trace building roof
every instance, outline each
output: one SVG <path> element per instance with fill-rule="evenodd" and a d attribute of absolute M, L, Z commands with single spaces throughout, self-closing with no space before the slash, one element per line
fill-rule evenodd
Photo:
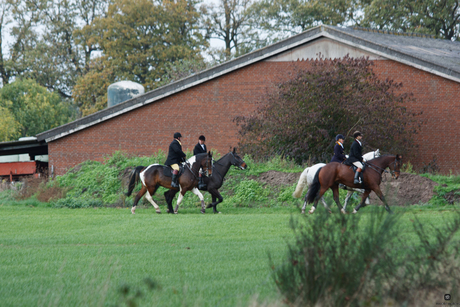
<path fill-rule="evenodd" d="M 325 37 L 346 45 L 350 46 L 420 69 L 456 82 L 460 82 L 460 42 L 432 38 L 427 36 L 419 36 L 403 33 L 398 34 L 381 31 L 358 28 L 344 28 L 324 25 L 313 28 L 264 48 L 255 51 L 188 77 L 156 89 L 134 98 L 56 128 L 44 132 L 37 135 L 37 140 L 49 142 L 55 140 L 97 124 L 192 87 L 208 81 L 257 62 L 262 61 L 313 41 L 319 38 Z"/>
<path fill-rule="evenodd" d="M 18 141 L 0 142 L 0 156 L 8 155 L 23 154 L 28 154 L 32 156 L 39 155 L 48 155 L 48 144 L 44 141 L 38 141 L 35 137 L 31 138 L 22 138 Z"/>

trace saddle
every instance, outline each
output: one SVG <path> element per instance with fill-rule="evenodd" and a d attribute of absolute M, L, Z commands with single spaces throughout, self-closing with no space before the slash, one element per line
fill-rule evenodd
<path fill-rule="evenodd" d="M 163 175 L 167 177 L 172 177 L 172 173 L 173 169 L 169 166 L 163 166 Z M 178 177 L 180 177 L 184 171 L 184 164 L 182 163 L 180 164 L 179 165 L 179 172 Z"/>

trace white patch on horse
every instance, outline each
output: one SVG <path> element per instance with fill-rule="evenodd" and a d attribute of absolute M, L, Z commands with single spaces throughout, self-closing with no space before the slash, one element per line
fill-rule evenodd
<path fill-rule="evenodd" d="M 199 197 L 200 201 L 204 201 L 204 198 L 202 194 L 199 190 L 200 189 L 194 188 L 193 187 L 192 192 Z"/>
<path fill-rule="evenodd" d="M 159 207 L 154 201 L 152 197 L 148 191 L 146 192 L 146 196 L 145 196 L 149 202 L 153 205 L 155 209 L 159 209 Z"/>
<path fill-rule="evenodd" d="M 194 156 L 187 160 L 187 161 L 190 165 L 190 167 L 193 167 L 193 165 L 196 161 L 196 157 Z"/>
<path fill-rule="evenodd" d="M 158 165 L 160 164 L 153 164 L 151 165 L 150 165 L 141 172 L 140 172 L 139 176 L 143 185 L 145 185 L 145 177 L 144 173 L 151 167 Z"/>

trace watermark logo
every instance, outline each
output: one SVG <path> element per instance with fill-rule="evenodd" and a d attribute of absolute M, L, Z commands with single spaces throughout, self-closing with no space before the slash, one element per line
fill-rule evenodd
<path fill-rule="evenodd" d="M 448 301 L 451 300 L 451 295 L 449 294 L 445 294 L 444 297 L 444 299 Z"/>

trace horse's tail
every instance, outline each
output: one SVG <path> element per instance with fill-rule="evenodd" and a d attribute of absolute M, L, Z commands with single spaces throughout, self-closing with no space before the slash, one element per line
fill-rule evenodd
<path fill-rule="evenodd" d="M 307 203 L 313 203 L 316 198 L 321 186 L 319 180 L 319 174 L 322 168 L 319 168 L 315 175 L 313 182 L 310 187 L 308 192 L 306 196 Z"/>
<path fill-rule="evenodd" d="M 307 184 L 307 175 L 310 168 L 311 167 L 308 167 L 302 172 L 295 190 L 292 195 L 295 198 L 300 198 Z"/>
<path fill-rule="evenodd" d="M 129 197 L 134 189 L 134 188 L 138 182 L 140 177 L 139 176 L 140 172 L 146 167 L 143 166 L 138 166 L 131 172 L 130 179 L 128 186 L 128 192 L 124 194 Z"/>

